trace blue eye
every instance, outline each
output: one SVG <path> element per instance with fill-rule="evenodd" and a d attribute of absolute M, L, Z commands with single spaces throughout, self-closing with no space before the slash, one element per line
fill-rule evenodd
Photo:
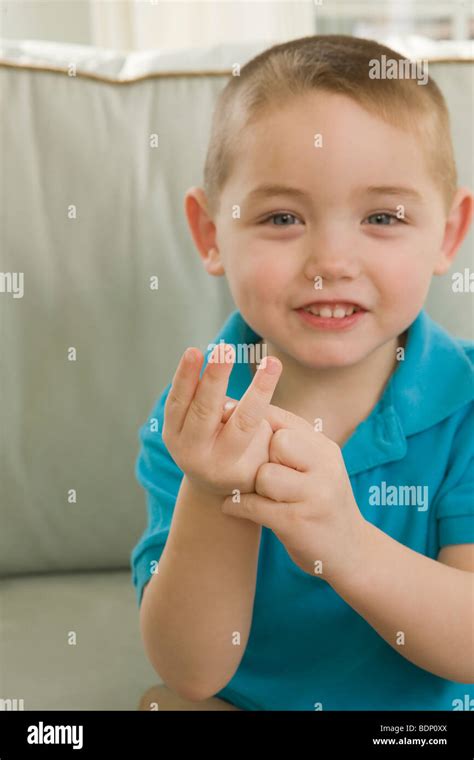
<path fill-rule="evenodd" d="M 393 226 L 390 220 L 394 220 L 395 223 L 404 221 L 395 214 L 387 212 L 377 212 L 366 217 L 368 220 L 376 218 L 377 222 L 375 226 Z"/>
<path fill-rule="evenodd" d="M 296 220 L 296 218 L 293 214 L 286 212 L 280 212 L 278 213 L 272 214 L 265 218 L 261 223 L 263 224 L 278 217 L 289 219 L 287 218 L 292 218 Z M 270 226 L 293 226 L 295 225 L 283 224 L 277 224 L 273 225 Z"/>

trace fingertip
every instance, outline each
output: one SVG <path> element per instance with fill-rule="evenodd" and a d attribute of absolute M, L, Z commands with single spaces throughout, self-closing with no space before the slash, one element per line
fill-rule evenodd
<path fill-rule="evenodd" d="M 268 357 L 267 362 L 266 371 L 270 374 L 274 375 L 280 372 L 282 368 L 282 365 L 279 359 L 275 357 Z"/>
<path fill-rule="evenodd" d="M 199 349 L 195 347 L 188 347 L 184 353 L 183 357 L 185 361 L 188 365 L 192 365 L 197 364 L 201 357 Z"/>
<path fill-rule="evenodd" d="M 258 370 L 262 370 L 271 375 L 275 375 L 280 372 L 282 368 L 282 364 L 280 360 L 276 357 L 272 356 L 265 356 L 259 365 Z"/>

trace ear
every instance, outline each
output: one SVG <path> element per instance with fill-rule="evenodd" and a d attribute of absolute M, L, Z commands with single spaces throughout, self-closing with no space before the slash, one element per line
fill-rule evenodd
<path fill-rule="evenodd" d="M 474 197 L 471 191 L 465 187 L 461 187 L 456 191 L 451 208 L 446 220 L 444 239 L 439 254 L 433 274 L 441 275 L 445 273 L 450 267 L 460 246 L 468 231 L 471 223 L 474 211 Z"/>
<path fill-rule="evenodd" d="M 186 192 L 184 200 L 184 208 L 191 234 L 196 247 L 203 261 L 204 267 L 209 274 L 215 276 L 222 276 L 225 272 L 217 246 L 215 225 L 208 211 L 207 199 L 203 189 L 198 187 L 192 187 Z"/>

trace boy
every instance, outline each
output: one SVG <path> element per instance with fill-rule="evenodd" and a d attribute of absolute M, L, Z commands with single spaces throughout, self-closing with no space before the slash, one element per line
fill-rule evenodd
<path fill-rule="evenodd" d="M 372 79 L 368 73 L 374 59 L 402 57 L 378 43 L 342 36 L 315 36 L 275 46 L 249 62 L 221 93 L 216 107 L 205 171 L 205 187 L 189 189 L 184 206 L 193 237 L 209 275 L 226 276 L 237 308 L 214 341 L 230 347 L 203 355 L 189 348 L 150 416 L 159 420 L 160 434 L 143 425 L 136 475 L 148 494 L 149 526 L 131 555 L 145 651 L 167 686 L 148 690 L 139 706 L 147 710 L 154 701 L 163 709 L 336 710 L 452 710 L 474 696 L 473 621 L 473 342 L 452 338 L 422 310 L 432 276 L 447 272 L 472 220 L 473 195 L 457 185 L 446 106 L 434 81 Z M 237 346 L 260 345 L 267 356 L 257 371 L 256 361 L 234 362 Z M 239 401 L 230 413 L 222 408 L 228 398 Z"/>

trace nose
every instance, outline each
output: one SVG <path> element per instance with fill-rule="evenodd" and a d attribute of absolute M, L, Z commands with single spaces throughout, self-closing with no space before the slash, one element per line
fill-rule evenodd
<path fill-rule="evenodd" d="M 337 225 L 314 232 L 314 235 L 308 235 L 304 244 L 306 245 L 304 271 L 305 276 L 313 280 L 318 276 L 325 280 L 354 279 L 360 275 L 361 269 L 361 263 L 355 240 L 342 230 L 343 221 Z"/>

